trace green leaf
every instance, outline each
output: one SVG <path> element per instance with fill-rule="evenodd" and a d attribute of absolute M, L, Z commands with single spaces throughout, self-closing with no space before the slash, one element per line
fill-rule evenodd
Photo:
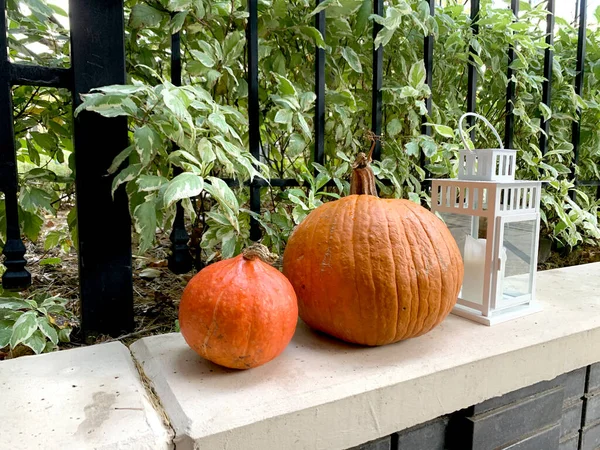
<path fill-rule="evenodd" d="M 64 343 L 70 341 L 70 335 L 73 329 L 69 327 L 65 327 L 67 328 L 60 329 L 58 333 L 59 341 Z"/>
<path fill-rule="evenodd" d="M 146 166 L 150 163 L 156 150 L 159 139 L 159 137 L 153 129 L 147 125 L 143 125 L 142 127 L 138 128 L 134 131 L 134 140 L 137 153 L 139 154 L 142 165 Z"/>
<path fill-rule="evenodd" d="M 366 28 L 370 14 L 373 9 L 372 0 L 363 0 L 357 14 L 356 19 L 356 31 L 360 33 Z"/>
<path fill-rule="evenodd" d="M 432 124 L 433 127 L 437 133 L 444 137 L 449 138 L 453 138 L 454 136 L 454 132 L 452 128 L 444 125 L 436 124 Z"/>
<path fill-rule="evenodd" d="M 49 193 L 39 188 L 26 186 L 22 191 L 20 198 L 20 206 L 26 211 L 34 213 L 40 208 L 45 210 L 48 212 L 53 213 L 54 209 L 51 204 L 52 198 Z"/>
<path fill-rule="evenodd" d="M 545 121 L 549 121 L 552 116 L 552 110 L 545 104 L 546 103 L 540 102 L 538 106 L 543 116 L 544 120 Z"/>
<path fill-rule="evenodd" d="M 161 176 L 153 175 L 141 175 L 136 181 L 139 191 L 144 192 L 150 192 L 159 190 L 162 185 L 168 183 L 167 179 Z"/>
<path fill-rule="evenodd" d="M 317 14 L 329 7 L 332 6 L 341 6 L 338 0 L 325 0 L 319 4 L 307 17 L 308 18 L 312 17 Z"/>
<path fill-rule="evenodd" d="M 216 62 L 214 56 L 210 54 L 196 50 L 190 50 L 190 51 L 195 58 L 203 65 L 208 68 L 211 68 L 215 66 Z"/>
<path fill-rule="evenodd" d="M 182 173 L 169 182 L 164 194 L 164 204 L 168 207 L 179 200 L 196 196 L 200 194 L 204 187 L 204 179 L 195 173 L 187 173 Z"/>
<path fill-rule="evenodd" d="M 154 201 L 150 202 L 146 201 L 135 208 L 134 213 L 135 227 L 140 236 L 139 253 L 142 254 L 149 250 L 152 246 L 155 236 L 157 223 L 156 210 L 156 204 Z"/>
<path fill-rule="evenodd" d="M 60 240 L 62 235 L 60 231 L 53 230 L 53 231 L 48 232 L 48 233 L 44 242 L 44 250 L 47 251 L 57 246 Z"/>
<path fill-rule="evenodd" d="M 27 311 L 20 316 L 15 323 L 13 327 L 13 330 L 10 341 L 11 348 L 15 348 L 18 344 L 30 338 L 37 329 L 36 313 L 32 311 Z"/>
<path fill-rule="evenodd" d="M 141 4 L 135 5 L 132 9 L 129 21 L 129 25 L 133 28 L 151 27 L 149 28 L 155 27 L 159 25 L 163 17 L 163 13 L 152 7 L 146 4 Z"/>
<path fill-rule="evenodd" d="M 348 47 L 344 47 L 342 50 L 342 56 L 346 61 L 349 65 L 355 72 L 362 73 L 362 66 L 358 55 L 352 48 Z"/>
<path fill-rule="evenodd" d="M 97 94 L 87 94 L 82 96 L 84 101 L 75 111 L 76 116 L 83 110 L 95 112 L 105 117 L 109 117 L 126 116 L 130 115 L 132 111 L 137 109 L 137 107 L 132 100 L 121 95 Z"/>
<path fill-rule="evenodd" d="M 46 258 L 39 261 L 39 264 L 43 266 L 44 265 L 53 265 L 60 264 L 62 261 L 63 260 L 59 257 L 53 257 L 51 258 Z"/>
<path fill-rule="evenodd" d="M 222 242 L 221 255 L 223 259 L 228 259 L 234 256 L 237 240 L 234 231 L 231 231 L 222 238 Z"/>
<path fill-rule="evenodd" d="M 217 130 L 224 134 L 228 134 L 230 128 L 223 114 L 219 112 L 214 112 L 216 113 L 211 113 L 208 117 L 208 121 L 217 128 Z"/>
<path fill-rule="evenodd" d="M 210 163 L 216 159 L 216 156 L 214 152 L 212 147 L 212 143 L 206 138 L 202 138 L 199 142 L 198 147 L 198 155 L 201 161 L 206 164 Z"/>
<path fill-rule="evenodd" d="M 426 79 L 426 71 L 425 66 L 423 60 L 419 60 L 412 65 L 409 74 L 409 82 L 412 87 L 418 90 L 425 83 Z"/>
<path fill-rule="evenodd" d="M 209 182 L 210 180 L 210 185 L 207 184 L 205 188 L 215 199 L 221 203 L 226 206 L 236 214 L 239 210 L 239 204 L 237 199 L 234 193 L 224 181 L 219 178 L 213 177 L 208 177 Z"/>
<path fill-rule="evenodd" d="M 393 137 L 397 135 L 401 132 L 402 128 L 402 124 L 398 118 L 394 118 L 388 123 L 386 128 L 387 132 L 390 137 Z"/>
<path fill-rule="evenodd" d="M 134 148 L 134 146 L 129 146 L 122 151 L 114 158 L 112 163 L 107 172 L 110 174 L 112 174 L 118 170 L 120 168 L 124 161 L 126 161 L 129 156 L 132 152 Z"/>
<path fill-rule="evenodd" d="M 45 349 L 46 345 L 46 340 L 43 334 L 37 329 L 30 337 L 22 342 L 25 345 L 32 349 L 36 354 L 40 354 Z"/>
<path fill-rule="evenodd" d="M 325 42 L 322 35 L 319 30 L 311 26 L 299 26 L 298 29 L 301 34 L 313 40 L 316 46 L 320 48 L 325 48 Z"/>
<path fill-rule="evenodd" d="M 293 117 L 293 112 L 289 110 L 284 109 L 280 109 L 276 114 L 274 121 L 277 123 L 284 124 L 288 124 L 292 121 Z"/>
<path fill-rule="evenodd" d="M 58 344 L 58 333 L 50 323 L 46 317 L 38 317 L 37 319 L 38 323 L 38 327 L 42 334 L 46 336 L 54 344 Z"/>
<path fill-rule="evenodd" d="M 282 94 L 286 96 L 291 96 L 296 97 L 297 93 L 296 89 L 291 81 L 285 77 L 273 71 L 272 73 L 278 81 L 279 85 L 279 89 Z"/>
<path fill-rule="evenodd" d="M 10 298 L 0 298 L 0 309 L 18 310 L 25 309 L 30 309 L 30 305 L 24 301 L 16 299 Z"/>
<path fill-rule="evenodd" d="M 111 194 L 114 197 L 115 190 L 122 184 L 128 182 L 132 180 L 139 175 L 142 169 L 142 164 L 132 164 L 121 171 L 113 180 Z"/>
<path fill-rule="evenodd" d="M 408 142 L 405 146 L 407 154 L 407 155 L 411 156 L 415 156 L 419 155 L 420 152 L 419 145 L 418 141 L 410 141 L 412 142 Z"/>
<path fill-rule="evenodd" d="M 9 344 L 10 340 L 13 330 L 14 321 L 10 320 L 2 319 L 0 322 L 0 349 L 4 348 Z"/>
<path fill-rule="evenodd" d="M 167 5 L 167 9 L 170 11 L 185 11 L 192 7 L 192 1 L 190 0 L 169 0 L 168 4 Z"/>

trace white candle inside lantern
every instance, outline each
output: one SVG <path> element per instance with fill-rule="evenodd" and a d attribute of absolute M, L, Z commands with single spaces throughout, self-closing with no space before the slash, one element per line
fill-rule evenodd
<path fill-rule="evenodd" d="M 484 291 L 486 248 L 487 243 L 486 239 L 476 239 L 470 236 L 466 236 L 463 255 L 464 265 L 464 281 L 460 297 L 465 300 L 476 303 L 481 304 L 483 300 L 482 297 Z M 502 281 L 504 277 L 507 255 L 506 249 L 503 246 L 500 253 L 500 261 L 499 274 L 496 292 L 498 299 L 502 298 L 503 292 Z"/>

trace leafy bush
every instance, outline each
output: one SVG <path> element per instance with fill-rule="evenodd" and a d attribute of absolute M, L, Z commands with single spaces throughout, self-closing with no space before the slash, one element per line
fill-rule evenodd
<path fill-rule="evenodd" d="M 56 350 L 59 342 L 69 342 L 72 329 L 76 324 L 74 315 L 66 307 L 67 300 L 56 297 L 41 296 L 37 298 L 22 300 L 18 298 L 0 298 L 0 350 L 6 347 L 13 352 L 20 344 L 28 347 L 37 354 L 49 352 Z"/>
<path fill-rule="evenodd" d="M 578 107 L 582 110 L 581 150 L 577 172 L 582 179 L 598 179 L 600 100 L 600 32 L 595 24 L 588 29 L 583 98 L 573 92 L 577 35 L 572 25 L 557 17 L 551 105 L 541 103 L 546 11 L 545 2 L 535 7 L 523 1 L 518 22 L 507 7 L 493 7 L 491 0 L 481 1 L 480 33 L 474 36 L 465 2 L 449 0 L 430 17 L 427 2 L 416 0 L 393 0 L 386 2 L 385 17 L 371 16 L 372 0 L 326 0 L 315 11 L 309 0 L 263 0 L 259 1 L 260 162 L 248 154 L 247 95 L 245 52 L 246 1 L 126 0 L 129 86 L 108 86 L 87 95 L 81 107 L 108 116 L 129 116 L 131 145 L 119 155 L 108 172 L 116 172 L 121 162 L 128 160 L 130 165 L 116 175 L 114 187 L 125 184 L 142 254 L 154 245 L 155 228 L 171 229 L 175 202 L 181 199 L 191 226 L 200 232 L 204 259 L 233 256 L 249 239 L 248 181 L 256 177 L 296 178 L 303 186 L 297 189 L 261 188 L 262 208 L 258 219 L 264 230 L 264 242 L 280 253 L 293 227 L 323 201 L 348 193 L 349 168 L 355 154 L 369 145 L 364 133 L 370 128 L 372 64 L 371 24 L 374 20 L 384 26 L 375 43 L 384 46 L 383 134 L 382 159 L 373 165 L 383 195 L 427 202 L 429 196 L 422 186 L 427 170 L 434 176 L 453 176 L 456 172 L 456 154 L 461 145 L 455 128 L 466 108 L 467 72 L 470 46 L 478 73 L 477 112 L 487 116 L 502 134 L 504 128 L 508 46 L 515 43 L 517 59 L 512 65 L 516 87 L 514 143 L 519 152 L 519 178 L 547 180 L 543 198 L 543 232 L 567 248 L 583 242 L 595 243 L 599 237 L 597 200 L 591 191 L 575 188 L 571 180 L 572 157 L 571 128 Z M 19 161 L 23 169 L 22 197 L 30 199 L 21 206 L 25 234 L 34 240 L 44 211 L 56 211 L 58 192 L 72 193 L 71 171 L 65 169 L 70 142 L 62 130 L 70 131 L 70 117 L 57 106 L 67 101 L 65 93 L 42 94 L 16 87 L 14 97 L 35 123 L 20 135 Z M 325 166 L 312 164 L 315 45 L 326 48 L 326 95 Z M 177 87 L 168 82 L 170 32 L 181 31 L 184 87 Z M 431 91 L 424 81 L 423 38 L 430 33 L 435 37 L 433 84 Z M 538 145 L 541 118 L 551 118 L 549 150 L 543 157 Z M 434 108 L 427 120 L 433 127 L 433 137 L 420 133 L 425 99 L 431 96 Z M 325 40 L 312 25 L 315 13 L 323 8 L 328 16 Z M 26 19 L 62 37 L 64 32 L 33 11 Z M 31 60 L 12 37 L 11 56 Z M 495 145 L 478 132 L 475 146 Z M 65 46 L 52 50 L 58 64 L 65 56 Z M 224 177 L 237 179 L 240 187 L 230 188 L 220 180 Z M 12 11 L 11 24 L 25 18 Z M 427 158 L 427 167 L 420 167 L 421 154 Z M 42 113 L 45 102 L 50 106 L 49 113 Z M 19 117 L 18 127 L 28 128 Z M 176 166 L 184 172 L 175 176 Z"/>

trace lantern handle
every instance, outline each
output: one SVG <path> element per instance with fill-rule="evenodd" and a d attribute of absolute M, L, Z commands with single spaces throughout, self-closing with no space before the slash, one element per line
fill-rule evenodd
<path fill-rule="evenodd" d="M 504 146 L 502 140 L 494 126 L 484 117 L 476 113 L 468 112 L 460 116 L 459 123 L 459 133 L 466 150 L 472 151 L 467 144 L 466 139 L 465 133 L 462 126 L 464 121 L 465 117 L 470 116 L 476 117 L 484 122 L 492 131 L 494 135 L 497 139 L 499 143 L 501 150 L 504 150 Z"/>

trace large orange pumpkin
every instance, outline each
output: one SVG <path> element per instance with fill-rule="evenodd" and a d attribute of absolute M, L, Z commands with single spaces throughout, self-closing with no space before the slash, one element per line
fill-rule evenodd
<path fill-rule="evenodd" d="M 396 199 L 381 199 L 377 197 L 373 173 L 369 166 L 370 158 L 361 152 L 354 165 L 350 196 L 322 205 L 308 215 L 290 237 L 283 258 L 283 271 L 294 286 L 298 299 L 300 317 L 311 327 L 346 341 L 371 346 L 387 344 L 424 334 L 439 324 L 449 313 L 455 304 L 462 283 L 464 270 L 461 255 L 454 239 L 445 224 L 431 212 L 411 201 Z"/>
<path fill-rule="evenodd" d="M 209 265 L 193 277 L 185 288 L 179 307 L 179 321 L 181 333 L 190 347 L 203 357 L 215 363 L 229 368 L 246 369 L 262 365 L 278 356 L 290 342 L 296 327 L 298 316 L 297 300 L 293 288 L 284 275 L 266 262 L 272 257 L 264 246 L 257 244 L 250 247 L 238 256 Z"/>

